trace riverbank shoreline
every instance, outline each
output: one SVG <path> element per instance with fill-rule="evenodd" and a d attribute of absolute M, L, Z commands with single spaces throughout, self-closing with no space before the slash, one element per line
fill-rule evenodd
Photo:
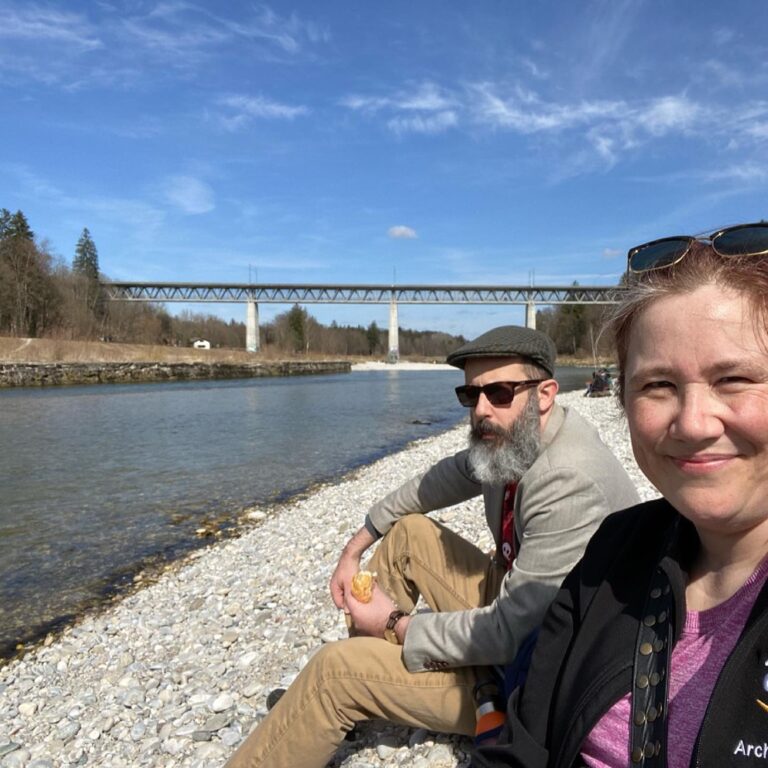
<path fill-rule="evenodd" d="M 211 380 L 350 373 L 351 363 L 347 361 L 273 361 L 248 364 L 210 363 L 143 363 L 139 362 L 109 363 L 0 363 L 0 388 L 59 386 L 163 382 L 176 381 Z"/>
<path fill-rule="evenodd" d="M 407 478 L 464 445 L 467 427 L 459 426 L 435 437 L 427 438 L 274 509 L 251 509 L 252 523 L 240 536 L 193 553 L 170 567 L 152 583 L 79 623 L 0 668 L 0 766 L 39 768 L 76 765 L 194 767 L 221 766 L 265 711 L 265 698 L 270 689 L 288 684 L 318 646 L 344 636 L 345 626 L 328 595 L 326 587 L 342 544 L 360 525 L 367 507 Z M 468 765 L 467 740 L 377 723 L 361 728 L 355 741 L 346 743 L 331 765 L 347 768 Z M 592 420 L 627 468 L 645 499 L 656 495 L 634 465 L 624 423 L 612 398 L 588 399 L 571 392 L 559 398 Z M 434 516 L 485 548 L 491 546 L 479 498 L 438 513 Z"/>

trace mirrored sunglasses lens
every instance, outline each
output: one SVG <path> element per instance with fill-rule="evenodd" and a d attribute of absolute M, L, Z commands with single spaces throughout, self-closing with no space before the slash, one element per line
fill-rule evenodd
<path fill-rule="evenodd" d="M 683 257 L 690 245 L 690 241 L 673 239 L 647 245 L 641 247 L 636 251 L 630 252 L 629 267 L 633 272 L 642 272 L 668 266 L 677 262 Z"/>
<path fill-rule="evenodd" d="M 752 225 L 725 231 L 713 239 L 713 246 L 716 252 L 723 256 L 756 255 L 768 253 L 768 226 L 762 225 Z"/>

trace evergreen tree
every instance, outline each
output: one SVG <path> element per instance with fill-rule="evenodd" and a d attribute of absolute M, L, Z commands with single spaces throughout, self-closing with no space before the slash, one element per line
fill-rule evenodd
<path fill-rule="evenodd" d="M 76 246 L 72 267 L 74 272 L 95 281 L 99 279 L 99 270 L 97 249 L 88 229 L 84 228 Z"/>
<path fill-rule="evenodd" d="M 378 349 L 380 342 L 380 331 L 375 321 L 372 321 L 366 331 L 366 339 L 367 339 L 369 355 L 371 355 Z"/>
<path fill-rule="evenodd" d="M 8 236 L 10 232 L 12 215 L 8 209 L 2 208 L 0 211 L 0 240 Z"/>
<path fill-rule="evenodd" d="M 30 241 L 34 241 L 34 234 L 30 227 L 26 218 L 21 209 L 11 216 L 5 208 L 0 211 L 0 227 L 2 227 L 0 234 L 4 237 L 18 238 Z"/>
<path fill-rule="evenodd" d="M 34 243 L 34 234 L 21 210 L 12 215 L 7 209 L 0 209 L 0 331 L 17 335 L 37 336 L 55 325 L 59 298 L 51 273 L 51 256 Z"/>
<path fill-rule="evenodd" d="M 294 304 L 290 311 L 288 312 L 287 317 L 288 328 L 290 333 L 293 350 L 297 352 L 301 352 L 305 351 L 306 345 L 306 336 L 307 312 L 301 308 L 298 304 Z"/>

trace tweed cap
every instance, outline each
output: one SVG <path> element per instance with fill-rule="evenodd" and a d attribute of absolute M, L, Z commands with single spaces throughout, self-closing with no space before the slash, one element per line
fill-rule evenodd
<path fill-rule="evenodd" d="M 453 351 L 447 357 L 446 362 L 459 368 L 464 369 L 467 359 L 481 357 L 521 357 L 526 358 L 544 368 L 550 376 L 554 376 L 556 349 L 553 341 L 543 332 L 519 326 L 510 325 L 495 328 Z"/>

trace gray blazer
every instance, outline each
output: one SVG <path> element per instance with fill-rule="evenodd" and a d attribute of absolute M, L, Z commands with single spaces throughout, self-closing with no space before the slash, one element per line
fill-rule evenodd
<path fill-rule="evenodd" d="M 522 641 L 541 621 L 563 578 L 579 560 L 592 533 L 609 513 L 638 503 L 639 498 L 631 479 L 610 449 L 601 440 L 596 430 L 575 411 L 555 405 L 542 436 L 542 453 L 519 482 L 515 502 L 515 532 L 519 545 L 513 567 L 504 577 L 499 595 L 490 605 L 466 611 L 422 613 L 412 616 L 403 650 L 404 665 L 412 672 L 448 667 L 503 664 L 512 662 Z M 449 507 L 483 493 L 487 521 L 499 552 L 504 486 L 482 486 L 474 477 L 466 449 L 437 463 L 423 475 L 417 476 L 373 506 L 367 516 L 378 532 L 385 533 L 401 516 Z"/>

